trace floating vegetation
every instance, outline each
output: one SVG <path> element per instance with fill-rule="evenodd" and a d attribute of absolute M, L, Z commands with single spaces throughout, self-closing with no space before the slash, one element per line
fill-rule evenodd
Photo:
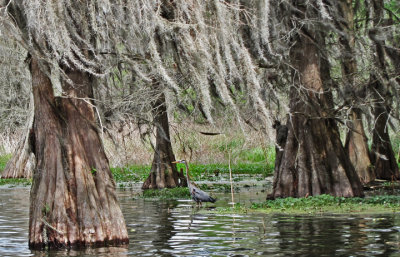
<path fill-rule="evenodd" d="M 201 184 L 199 185 L 198 185 L 201 190 L 210 191 L 210 190 L 213 191 L 226 193 L 230 193 L 231 192 L 231 188 L 230 184 Z M 238 192 L 240 191 L 240 187 L 238 186 L 234 186 L 234 192 Z"/>
<path fill-rule="evenodd" d="M 193 180 L 198 181 L 217 181 L 221 179 L 221 177 L 229 175 L 229 168 L 227 164 L 190 164 L 190 175 Z M 122 182 L 144 182 L 149 175 L 151 167 L 150 165 L 132 165 L 125 167 L 112 167 L 111 170 L 114 179 L 117 183 Z M 261 180 L 267 176 L 272 175 L 273 171 L 273 167 L 265 163 L 244 163 L 231 166 L 233 175 L 244 175 L 253 176 L 257 179 Z M 235 182 L 243 180 L 241 177 L 234 177 Z M 183 167 L 178 166 L 178 169 Z"/>
<path fill-rule="evenodd" d="M 190 164 L 190 172 L 193 179 L 198 180 L 204 180 L 213 181 L 218 180 L 220 176 L 229 174 L 229 168 L 228 164 Z M 233 175 L 261 175 L 264 177 L 272 175 L 274 167 L 266 163 L 239 163 L 241 164 L 232 165 L 231 168 Z"/>
<path fill-rule="evenodd" d="M 354 197 L 355 198 L 336 197 L 329 195 L 321 195 L 317 196 L 304 198 L 294 198 L 290 197 L 286 198 L 279 198 L 274 200 L 270 200 L 260 203 L 253 203 L 250 207 L 239 204 L 235 204 L 234 208 L 218 208 L 217 211 L 223 213 L 234 213 L 238 212 L 243 213 L 255 211 L 255 212 L 272 213 L 285 213 L 290 214 L 294 213 L 301 214 L 309 214 L 326 213 L 337 214 L 350 213 L 354 214 L 361 213 L 381 213 L 396 212 L 400 211 L 400 196 L 390 195 L 385 195 L 362 198 Z"/>
<path fill-rule="evenodd" d="M 143 193 L 141 197 L 148 199 L 148 198 L 153 199 L 171 200 L 178 199 L 190 199 L 190 195 L 189 190 L 187 187 L 177 187 L 175 188 L 154 189 L 148 189 L 143 191 Z"/>
<path fill-rule="evenodd" d="M 122 182 L 143 182 L 149 176 L 150 170 L 150 165 L 129 165 L 131 166 L 123 167 L 114 167 L 110 168 L 114 179 L 117 183 Z"/>
<path fill-rule="evenodd" d="M 353 197 L 355 198 L 336 197 L 329 195 L 322 195 L 318 196 L 303 198 L 293 198 L 291 197 L 272 200 L 268 200 L 262 203 L 253 203 L 250 208 L 254 210 L 263 210 L 269 212 L 299 212 L 306 213 L 325 212 L 336 213 L 359 212 L 365 212 L 398 211 L 400 210 L 400 196 L 388 195 L 376 196 L 363 198 Z"/>

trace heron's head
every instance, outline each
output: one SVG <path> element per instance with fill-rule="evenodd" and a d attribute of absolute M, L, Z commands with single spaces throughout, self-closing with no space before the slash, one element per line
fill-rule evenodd
<path fill-rule="evenodd" d="M 184 160 L 178 160 L 176 161 L 171 162 L 174 163 L 181 163 L 185 164 L 187 162 Z"/>

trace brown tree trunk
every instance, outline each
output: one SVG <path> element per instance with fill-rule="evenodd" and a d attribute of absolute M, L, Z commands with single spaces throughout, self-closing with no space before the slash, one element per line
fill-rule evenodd
<path fill-rule="evenodd" d="M 291 57 L 292 63 L 299 75 L 299 81 L 294 82 L 299 84 L 297 88 L 292 87 L 290 95 L 290 115 L 287 122 L 288 134 L 280 165 L 275 167 L 273 191 L 267 198 L 292 197 L 303 197 L 324 194 L 349 197 L 363 195 L 362 187 L 359 179 L 345 152 L 341 142 L 337 127 L 333 119 L 326 117 L 329 99 L 324 92 L 320 67 L 320 57 L 316 43 L 317 34 L 312 31 L 308 31 L 304 28 L 297 34 L 296 41 L 291 50 Z"/>
<path fill-rule="evenodd" d="M 142 185 L 142 189 L 152 189 L 171 188 L 179 186 L 185 186 L 186 180 L 182 172 L 178 173 L 176 166 L 177 165 L 170 163 L 175 160 L 172 148 L 170 137 L 168 117 L 165 100 L 165 96 L 162 94 L 154 104 L 153 113 L 156 129 L 156 145 L 150 175 Z"/>
<path fill-rule="evenodd" d="M 375 175 L 371 164 L 369 151 L 367 143 L 367 139 L 363 125 L 361 109 L 357 108 L 358 97 L 359 99 L 358 92 L 360 92 L 360 88 L 355 85 L 354 78 L 357 72 L 357 65 L 355 57 L 355 43 L 354 20 L 354 13 L 352 5 L 352 0 L 339 0 L 340 13 L 343 19 L 338 19 L 337 23 L 342 33 L 340 37 L 340 41 L 343 47 L 342 64 L 342 74 L 344 81 L 345 100 L 352 108 L 348 116 L 349 120 L 347 124 L 349 128 L 346 138 L 345 150 L 362 183 L 369 183 L 375 179 Z"/>
<path fill-rule="evenodd" d="M 41 71 L 37 59 L 32 59 L 31 68 L 35 110 L 35 116 L 33 128 L 34 138 L 34 151 L 37 160 L 37 164 L 34 174 L 31 195 L 29 230 L 29 244 L 30 248 L 54 247 L 80 245 L 96 245 L 121 244 L 129 242 L 124 219 L 115 192 L 115 186 L 98 132 L 95 122 L 93 107 L 83 100 L 91 96 L 90 78 L 87 74 L 77 71 L 65 70 L 68 77 L 73 81 L 74 85 L 70 86 L 64 83 L 63 90 L 68 96 L 64 98 L 54 96 L 51 82 L 47 76 Z"/>
<path fill-rule="evenodd" d="M 375 169 L 376 177 L 382 179 L 395 179 L 400 178 L 399 170 L 389 136 L 388 125 L 391 101 L 392 97 L 388 87 L 388 78 L 386 70 L 385 57 L 385 52 L 384 48 L 385 42 L 381 41 L 372 34 L 370 34 L 371 38 L 375 43 L 376 48 L 375 61 L 381 75 L 372 74 L 371 78 L 372 82 L 372 93 L 374 100 L 373 112 L 375 119 L 375 125 L 373 131 L 373 140 L 371 150 L 371 159 L 373 162 Z M 373 17 L 375 30 L 378 30 L 383 17 L 384 4 L 382 0 L 374 0 L 373 2 L 374 16 Z"/>
<path fill-rule="evenodd" d="M 348 123 L 349 131 L 346 137 L 345 150 L 362 183 L 365 184 L 375 180 L 376 176 L 370 160 L 368 146 L 363 124 L 362 119 L 362 114 L 360 109 L 354 108 L 349 115 L 350 120 Z"/>
<path fill-rule="evenodd" d="M 1 178 L 31 178 L 33 169 L 35 165 L 35 157 L 30 149 L 29 142 L 29 135 L 28 135 L 21 141 L 20 141 L 11 159 L 7 163 L 1 175 Z"/>
<path fill-rule="evenodd" d="M 158 99 L 153 102 L 153 112 L 154 124 L 156 128 L 156 144 L 151 170 L 149 176 L 143 184 L 141 189 L 153 189 L 172 188 L 180 186 L 186 186 L 186 179 L 182 171 L 178 172 L 175 164 L 170 163 L 175 160 L 170 139 L 169 124 L 165 96 L 162 92 Z M 178 65 L 176 68 L 181 69 L 180 65 L 180 59 L 175 41 L 170 39 L 166 40 L 161 31 L 157 29 L 154 36 L 154 39 L 161 55 L 173 56 L 174 60 Z M 174 21 L 175 17 L 175 10 L 173 4 L 167 0 L 162 0 L 160 4 L 160 15 L 165 19 L 169 21 Z M 154 80 L 154 91 L 157 92 L 156 88 L 159 87 Z"/>

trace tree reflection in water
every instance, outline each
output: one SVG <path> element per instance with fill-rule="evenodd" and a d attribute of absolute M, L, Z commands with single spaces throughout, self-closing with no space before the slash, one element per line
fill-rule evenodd
<path fill-rule="evenodd" d="M 278 233 L 276 235 L 278 251 L 286 256 L 294 255 L 299 256 L 348 256 L 352 255 L 359 256 L 389 256 L 394 253 L 398 253 L 398 249 L 390 247 L 391 243 L 398 239 L 398 235 L 393 235 L 393 226 L 395 219 L 395 215 L 374 216 L 374 218 L 359 215 L 351 216 L 300 216 L 291 216 L 273 215 L 272 220 L 277 220 L 273 224 L 272 230 L 276 229 Z M 268 249 L 265 253 L 269 253 Z"/>

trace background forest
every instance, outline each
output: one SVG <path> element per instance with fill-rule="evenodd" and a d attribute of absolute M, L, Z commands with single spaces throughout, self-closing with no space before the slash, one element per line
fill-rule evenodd
<path fill-rule="evenodd" d="M 4 1 L 0 2 L 0 155 L 5 165 L 2 177 L 33 177 L 31 204 L 30 219 L 30 246 L 42 246 L 43 218 L 54 227 L 62 231 L 77 220 L 67 220 L 66 208 L 77 209 L 81 216 L 95 217 L 98 207 L 95 203 L 87 212 L 85 203 L 106 199 L 104 215 L 100 218 L 105 224 L 119 217 L 122 221 L 97 234 L 95 242 L 109 238 L 119 243 L 127 240 L 125 225 L 112 189 L 111 167 L 151 164 L 150 174 L 144 182 L 143 189 L 183 186 L 184 177 L 172 162 L 178 157 L 198 164 L 257 163 L 274 175 L 273 189 L 267 198 L 298 197 L 325 194 L 348 197 L 363 196 L 363 186 L 377 179 L 395 180 L 399 178 L 400 58 L 400 3 L 395 0 L 311 0 L 276 1 L 262 0 L 198 1 L 194 0 L 92 1 Z M 77 236 L 53 236 L 58 243 L 94 240 Z M 66 196 L 64 204 L 54 204 L 55 195 Z M 42 211 L 44 202 L 53 208 L 51 215 Z M 67 196 L 78 195 L 81 189 L 89 199 Z"/>

